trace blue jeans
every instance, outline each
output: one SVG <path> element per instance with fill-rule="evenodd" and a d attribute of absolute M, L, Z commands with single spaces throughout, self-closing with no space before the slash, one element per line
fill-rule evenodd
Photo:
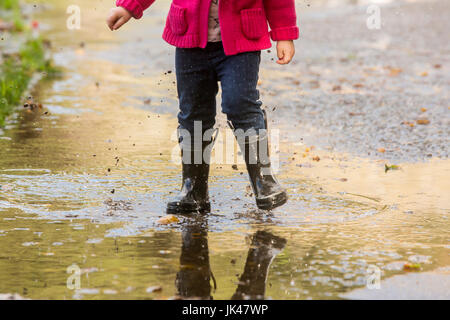
<path fill-rule="evenodd" d="M 216 43 L 209 43 L 205 49 L 199 48 L 176 48 L 176 68 L 177 86 L 180 110 L 178 117 L 180 127 L 193 133 L 194 121 L 201 121 L 203 130 L 211 129 L 215 125 L 216 107 L 216 96 L 218 92 L 218 84 L 220 80 L 222 91 L 222 110 L 235 128 L 246 131 L 250 129 L 265 129 L 264 117 L 261 109 L 262 103 L 259 99 L 259 93 L 257 86 L 261 55 L 261 51 L 248 52 L 226 57 L 221 41 Z"/>

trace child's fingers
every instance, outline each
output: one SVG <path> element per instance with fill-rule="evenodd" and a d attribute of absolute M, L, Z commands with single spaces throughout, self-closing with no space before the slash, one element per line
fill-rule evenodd
<path fill-rule="evenodd" d="M 287 51 L 283 51 L 283 55 L 282 56 L 277 62 L 278 64 L 283 65 L 289 63 L 290 59 L 289 54 Z"/>
<path fill-rule="evenodd" d="M 115 24 L 119 18 L 119 16 L 111 10 L 111 13 L 107 20 L 107 24 L 110 29 L 110 30 L 114 30 L 113 28 Z"/>
<path fill-rule="evenodd" d="M 285 51 L 284 49 L 281 49 L 277 50 L 278 61 L 276 62 L 279 64 L 283 64 L 282 62 L 284 61 L 286 54 L 285 55 Z"/>
<path fill-rule="evenodd" d="M 278 50 L 277 48 L 277 55 L 279 59 L 283 59 L 283 58 L 285 54 L 284 50 L 283 48 L 279 48 Z"/>
<path fill-rule="evenodd" d="M 107 24 L 109 28 L 111 31 L 113 30 L 114 22 L 112 19 L 112 17 L 109 17 L 106 22 L 107 22 Z"/>
<path fill-rule="evenodd" d="M 291 62 L 292 58 L 293 58 L 294 52 L 290 50 L 286 50 L 284 53 L 283 58 L 278 60 L 277 63 L 281 65 L 287 64 Z"/>
<path fill-rule="evenodd" d="M 113 30 L 117 30 L 118 29 L 124 24 L 128 21 L 126 17 L 120 17 L 114 25 L 113 28 Z"/>

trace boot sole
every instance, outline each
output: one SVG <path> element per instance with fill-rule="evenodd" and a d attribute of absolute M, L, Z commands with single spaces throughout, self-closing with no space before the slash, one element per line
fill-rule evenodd
<path fill-rule="evenodd" d="M 196 204 L 168 203 L 166 213 L 169 214 L 183 214 L 204 213 L 209 213 L 211 210 L 211 206 L 209 202 L 201 205 Z"/>
<path fill-rule="evenodd" d="M 284 191 L 281 192 L 262 199 L 256 199 L 256 203 L 258 208 L 262 210 L 270 210 L 274 209 L 283 205 L 287 202 L 288 198 L 287 193 Z"/>

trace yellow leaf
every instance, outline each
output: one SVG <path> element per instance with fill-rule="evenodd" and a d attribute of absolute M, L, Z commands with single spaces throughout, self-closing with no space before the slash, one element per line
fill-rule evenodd
<path fill-rule="evenodd" d="M 403 269 L 406 271 L 419 271 L 421 269 L 421 265 L 417 263 L 415 264 L 409 263 L 405 263 Z"/>
<path fill-rule="evenodd" d="M 179 221 L 179 220 L 176 216 L 172 215 L 168 215 L 166 216 L 161 218 L 156 222 L 159 224 L 166 225 L 174 223 L 178 223 Z"/>
<path fill-rule="evenodd" d="M 401 68 L 394 68 L 390 67 L 388 68 L 390 72 L 389 75 L 390 76 L 394 77 L 395 76 L 396 76 L 403 71 Z"/>
<path fill-rule="evenodd" d="M 419 119 L 415 122 L 417 122 L 417 124 L 422 125 L 428 125 L 430 122 L 430 120 L 426 119 Z"/>

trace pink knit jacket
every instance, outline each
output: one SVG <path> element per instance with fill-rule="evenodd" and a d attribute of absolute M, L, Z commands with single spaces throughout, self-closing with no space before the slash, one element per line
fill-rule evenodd
<path fill-rule="evenodd" d="M 219 16 L 224 50 L 227 55 L 232 55 L 242 52 L 262 50 L 271 47 L 270 36 L 274 41 L 285 40 L 296 40 L 299 36 L 299 30 L 297 26 L 297 20 L 294 0 L 219 0 Z M 171 5 L 163 35 L 163 39 L 172 45 L 183 48 L 206 47 L 208 39 L 208 17 L 211 0 L 173 0 Z M 155 0 L 117 0 L 116 5 L 128 10 L 137 19 L 141 18 L 144 10 L 148 8 Z M 272 29 L 269 33 L 267 21 Z"/>

